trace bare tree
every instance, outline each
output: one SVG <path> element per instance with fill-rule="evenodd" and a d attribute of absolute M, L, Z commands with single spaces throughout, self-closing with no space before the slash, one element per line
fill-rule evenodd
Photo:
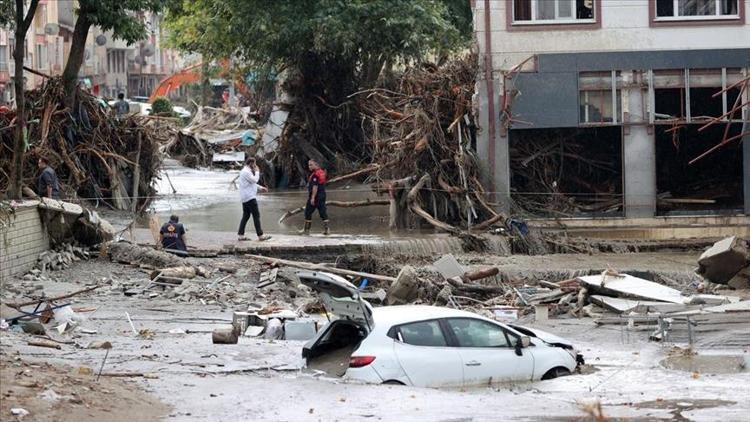
<path fill-rule="evenodd" d="M 38 5 L 39 0 L 31 0 L 25 16 L 24 15 L 24 0 L 15 0 L 15 43 L 14 58 L 15 64 L 14 81 L 17 113 L 15 131 L 16 138 L 15 138 L 13 162 L 12 170 L 10 180 L 10 198 L 18 199 L 22 198 L 23 158 L 27 143 L 25 138 L 26 130 L 25 102 L 24 83 L 24 73 L 25 37 Z"/>

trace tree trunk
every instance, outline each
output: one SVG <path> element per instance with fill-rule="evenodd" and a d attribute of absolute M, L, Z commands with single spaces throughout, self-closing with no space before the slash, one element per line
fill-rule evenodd
<path fill-rule="evenodd" d="M 10 198 L 15 199 L 22 199 L 23 157 L 26 149 L 25 134 L 26 125 L 25 104 L 24 81 L 24 70 L 23 70 L 25 51 L 24 44 L 26 34 L 36 10 L 39 0 L 31 0 L 28 11 L 25 17 L 23 11 L 24 0 L 15 0 L 16 7 L 15 20 L 16 25 L 15 34 L 15 43 L 14 60 L 15 64 L 14 79 L 14 84 L 16 99 L 17 118 L 15 129 L 15 136 L 13 163 L 10 179 Z"/>
<path fill-rule="evenodd" d="M 201 68 L 201 75 L 202 79 L 201 88 L 201 102 L 202 106 L 209 106 L 210 94 L 209 66 L 207 55 L 203 55 L 203 62 Z"/>
<path fill-rule="evenodd" d="M 65 93 L 65 106 L 73 112 L 76 98 L 78 75 L 83 62 L 86 48 L 86 42 L 91 24 L 89 20 L 85 18 L 85 14 L 80 13 L 75 25 L 72 37 L 71 48 L 66 66 L 62 76 Z"/>

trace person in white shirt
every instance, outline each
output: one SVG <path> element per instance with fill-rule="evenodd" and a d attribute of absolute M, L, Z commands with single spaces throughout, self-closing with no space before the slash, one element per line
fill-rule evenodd
<path fill-rule="evenodd" d="M 240 173 L 239 178 L 239 191 L 242 204 L 243 213 L 238 232 L 238 240 L 243 241 L 250 240 L 245 234 L 245 228 L 250 216 L 252 216 L 255 229 L 259 241 L 265 241 L 272 237 L 264 234 L 261 227 L 260 215 L 257 200 L 258 189 L 262 192 L 268 192 L 267 188 L 258 184 L 260 177 L 260 172 L 254 157 L 248 157 L 243 168 Z"/>

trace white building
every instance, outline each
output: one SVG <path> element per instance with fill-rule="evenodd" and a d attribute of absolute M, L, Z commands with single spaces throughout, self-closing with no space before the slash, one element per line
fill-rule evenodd
<path fill-rule="evenodd" d="M 750 0 L 472 0 L 481 68 L 478 84 L 481 130 L 478 139 L 478 156 L 487 158 L 486 177 L 501 201 L 524 203 L 524 199 L 558 196 L 567 198 L 588 197 L 589 203 L 618 199 L 620 205 L 608 208 L 616 215 L 631 217 L 683 214 L 750 213 L 750 137 L 749 110 L 750 86 L 740 95 L 742 85 L 731 87 L 750 75 Z M 546 176 L 545 184 L 530 180 L 524 168 L 556 148 L 566 155 L 558 174 Z M 593 160 L 608 154 L 614 163 L 608 177 L 589 168 Z M 703 152 L 728 139 L 724 145 L 704 157 Z M 717 118 L 722 118 L 710 127 L 703 127 Z M 599 210 L 577 214 L 598 215 Z M 736 113 L 725 115 L 743 103 Z"/>

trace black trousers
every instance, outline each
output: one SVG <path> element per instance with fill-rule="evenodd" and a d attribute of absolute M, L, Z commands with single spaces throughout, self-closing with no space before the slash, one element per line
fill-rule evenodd
<path fill-rule="evenodd" d="M 252 215 L 254 225 L 257 236 L 262 236 L 263 232 L 261 226 L 260 215 L 257 200 L 252 198 L 251 200 L 247 201 L 242 204 L 243 213 L 238 232 L 238 236 L 244 236 L 245 232 L 245 228 L 248 221 L 251 215 Z"/>
<path fill-rule="evenodd" d="M 308 196 L 308 200 L 305 207 L 304 215 L 306 220 L 311 220 L 313 214 L 317 209 L 322 220 L 328 220 L 326 205 L 326 194 L 318 192 L 316 198 L 316 202 L 315 206 L 310 204 L 310 196 Z"/>

